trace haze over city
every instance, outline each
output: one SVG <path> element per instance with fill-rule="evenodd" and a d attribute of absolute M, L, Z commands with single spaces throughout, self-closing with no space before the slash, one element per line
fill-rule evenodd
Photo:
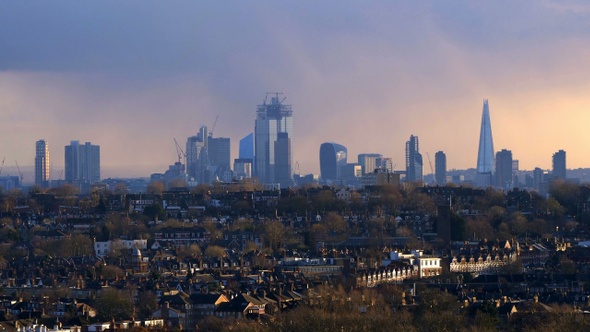
<path fill-rule="evenodd" d="M 468 1 L 405 3 L 378 1 L 368 3 L 299 1 L 290 3 L 233 1 L 223 3 L 134 1 L 122 3 L 114 1 L 56 2 L 0 2 L 0 155 L 9 164 L 33 165 L 35 142 L 43 137 L 51 147 L 54 176 L 63 166 L 63 149 L 72 139 L 101 145 L 102 177 L 143 176 L 162 171 L 177 159 L 173 137 L 181 141 L 197 133 L 201 125 L 212 126 L 216 117 L 215 136 L 231 137 L 232 159 L 237 157 L 238 140 L 253 131 L 257 105 L 262 103 L 267 91 L 282 91 L 293 108 L 293 160 L 298 162 L 302 174 L 319 172 L 319 145 L 330 140 L 347 146 L 350 157 L 374 151 L 390 158 L 403 169 L 405 143 L 411 134 L 420 136 L 420 150 L 432 154 L 441 149 L 446 152 L 449 169 L 475 168 L 483 98 L 489 99 L 495 150 L 510 149 L 522 169 L 551 168 L 551 153 L 563 148 L 568 154 L 568 168 L 589 167 L 590 138 L 587 131 L 590 80 L 588 58 L 590 54 L 590 5 L 581 1 L 554 2 L 550 1 L 473 3 Z"/>

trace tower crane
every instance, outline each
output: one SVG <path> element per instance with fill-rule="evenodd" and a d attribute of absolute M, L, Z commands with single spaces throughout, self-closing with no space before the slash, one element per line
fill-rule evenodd
<path fill-rule="evenodd" d="M 213 137 L 213 132 L 215 128 L 219 115 L 220 114 L 218 114 L 215 119 L 214 123 L 210 131 L 209 132 L 209 137 Z"/>
<path fill-rule="evenodd" d="M 174 138 L 174 142 L 175 142 L 176 149 L 178 156 L 178 162 L 182 164 L 182 157 L 186 158 L 187 157 L 185 152 L 182 149 L 178 143 L 176 139 L 177 138 Z"/>
<path fill-rule="evenodd" d="M 428 158 L 429 166 L 431 170 L 431 174 L 435 175 L 433 174 L 435 174 L 432 164 L 430 156 L 428 152 L 426 152 L 427 158 Z"/>
<path fill-rule="evenodd" d="M 20 180 L 20 181 L 21 186 L 24 178 L 24 174 L 21 171 L 17 161 L 15 159 L 15 165 L 16 163 L 17 170 L 19 174 Z"/>

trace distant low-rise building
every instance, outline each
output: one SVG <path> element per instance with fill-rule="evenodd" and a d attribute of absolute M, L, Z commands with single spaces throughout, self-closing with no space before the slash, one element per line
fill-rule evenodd
<path fill-rule="evenodd" d="M 112 241 L 94 241 L 94 247 L 95 255 L 101 258 L 109 254 L 112 250 L 117 249 L 129 249 L 136 248 L 142 250 L 147 249 L 147 240 L 143 239 L 131 240 L 125 240 L 120 239 Z"/>

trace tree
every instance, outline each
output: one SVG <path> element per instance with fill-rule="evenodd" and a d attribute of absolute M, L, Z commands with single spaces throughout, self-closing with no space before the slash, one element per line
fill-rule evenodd
<path fill-rule="evenodd" d="M 293 213 L 299 215 L 304 215 L 308 207 L 307 198 L 302 196 L 297 196 L 293 197 L 289 197 L 284 199 L 279 200 L 278 210 L 282 213 Z"/>
<path fill-rule="evenodd" d="M 2 204 L 2 212 L 8 213 L 12 213 L 15 206 L 17 206 L 19 202 L 25 199 L 25 196 L 23 192 L 19 189 L 12 189 L 7 192 L 7 193 L 3 195 Z"/>
<path fill-rule="evenodd" d="M 116 266 L 112 265 L 106 265 L 102 266 L 101 264 L 97 272 L 105 278 L 105 279 L 112 280 L 125 275 L 125 272 L 120 268 Z"/>
<path fill-rule="evenodd" d="M 409 192 L 405 198 L 403 205 L 408 209 L 421 212 L 428 213 L 432 215 L 436 212 L 436 205 L 431 197 L 426 194 L 418 192 L 417 190 L 413 190 Z"/>
<path fill-rule="evenodd" d="M 255 242 L 251 241 L 247 241 L 245 245 L 244 246 L 243 251 L 244 253 L 248 253 L 256 251 L 260 249 L 260 248 Z"/>
<path fill-rule="evenodd" d="M 138 305 L 139 313 L 141 318 L 147 318 L 151 317 L 153 312 L 158 309 L 157 295 L 153 292 L 148 290 L 144 290 L 139 293 L 139 298 Z"/>
<path fill-rule="evenodd" d="M 114 189 L 114 193 L 118 195 L 123 195 L 128 193 L 129 191 L 127 184 L 120 182 L 116 184 Z"/>
<path fill-rule="evenodd" d="M 166 213 L 164 209 L 158 203 L 154 203 L 154 204 L 149 205 L 144 208 L 143 214 L 153 220 L 162 220 L 166 218 Z"/>
<path fill-rule="evenodd" d="M 382 191 L 382 200 L 384 207 L 388 210 L 390 214 L 395 214 L 403 202 L 403 198 L 402 194 L 397 186 L 391 185 L 384 185 Z"/>
<path fill-rule="evenodd" d="M 312 197 L 312 205 L 314 209 L 318 212 L 323 212 L 331 209 L 333 203 L 335 199 L 332 190 L 328 189 L 324 189 L 326 190 L 322 190 L 318 193 Z"/>
<path fill-rule="evenodd" d="M 468 238 L 474 237 L 476 239 L 491 239 L 495 238 L 495 233 L 493 228 L 488 220 L 479 216 L 478 218 L 470 218 L 466 220 L 465 227 L 465 236 Z"/>
<path fill-rule="evenodd" d="M 348 225 L 340 214 L 333 212 L 328 212 L 322 220 L 322 223 L 325 224 L 330 233 L 333 234 L 336 239 L 341 239 L 343 236 L 346 237 L 345 234 L 348 229 Z"/>
<path fill-rule="evenodd" d="M 188 187 L 188 184 L 186 180 L 182 178 L 175 178 L 169 181 L 167 186 L 169 189 L 174 188 L 181 188 Z"/>
<path fill-rule="evenodd" d="M 274 220 L 268 222 L 264 224 L 264 238 L 273 252 L 278 250 L 284 245 L 285 235 L 285 227 L 280 221 Z"/>
<path fill-rule="evenodd" d="M 221 268 L 223 268 L 223 264 L 222 259 L 227 256 L 227 254 L 224 248 L 220 246 L 214 245 L 210 245 L 206 248 L 205 252 L 205 256 L 211 258 L 215 258 L 219 259 L 219 264 Z"/>
<path fill-rule="evenodd" d="M 182 259 L 186 258 L 187 257 L 198 258 L 202 257 L 202 252 L 200 246 L 194 243 L 187 246 L 184 246 L 177 248 L 177 256 Z"/>
<path fill-rule="evenodd" d="M 95 301 L 94 306 L 97 312 L 97 316 L 99 320 L 104 321 L 130 319 L 133 313 L 133 304 L 131 294 L 126 291 L 121 291 L 111 288 L 107 288 L 102 290 L 100 294 Z"/>
<path fill-rule="evenodd" d="M 72 185 L 68 184 L 64 184 L 60 186 L 52 189 L 50 190 L 59 198 L 66 198 L 70 197 L 75 196 L 79 193 L 79 189 L 76 187 Z"/>
<path fill-rule="evenodd" d="M 148 185 L 147 190 L 146 190 L 148 194 L 154 194 L 161 195 L 165 189 L 165 183 L 161 181 L 153 181 Z"/>
<path fill-rule="evenodd" d="M 577 184 L 569 182 L 562 180 L 555 180 L 551 182 L 549 190 L 551 197 L 558 201 L 566 210 L 568 214 L 573 216 L 577 215 L 578 211 L 579 201 L 581 194 L 580 188 Z"/>
<path fill-rule="evenodd" d="M 546 213 L 549 217 L 550 218 L 556 221 L 558 221 L 562 220 L 566 210 L 565 209 L 555 198 L 551 197 L 545 201 L 545 205 L 543 207 Z"/>
<path fill-rule="evenodd" d="M 527 221 L 525 217 L 519 212 L 515 212 L 511 214 L 509 223 L 511 231 L 512 234 L 518 237 L 522 235 L 526 232 L 527 228 Z"/>
<path fill-rule="evenodd" d="M 73 234 L 61 240 L 60 250 L 60 254 L 64 257 L 75 257 L 91 255 L 95 252 L 94 251 L 92 240 L 88 236 L 80 234 Z"/>

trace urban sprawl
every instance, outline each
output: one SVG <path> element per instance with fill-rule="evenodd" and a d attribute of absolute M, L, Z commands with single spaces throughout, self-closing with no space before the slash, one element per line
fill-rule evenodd
<path fill-rule="evenodd" d="M 463 171 L 447 171 L 445 152 L 434 153 L 434 166 L 427 152 L 424 162 L 417 136 L 411 135 L 406 144 L 405 167 L 378 153 L 362 153 L 351 163 L 345 145 L 329 142 L 319 145 L 320 176 L 300 175 L 292 157 L 293 110 L 281 93 L 269 93 L 257 110 L 254 131 L 239 142 L 239 155 L 230 166 L 230 138 L 214 137 L 213 129 L 204 126 L 182 146 L 175 140 L 178 160 L 164 172 L 152 174 L 149 179 L 100 179 L 100 146 L 74 141 L 64 149 L 64 171 L 52 180 L 49 143 L 42 139 L 36 142 L 34 185 L 24 185 L 21 170 L 17 176 L 2 175 L 3 159 L 0 168 L 0 331 L 63 332 L 132 330 L 245 331 L 537 331 L 590 330 L 590 188 L 583 170 L 567 170 L 565 150 L 553 153 L 551 170 L 521 171 L 510 150 L 494 151 L 488 102 L 484 100 L 476 168 Z"/>

